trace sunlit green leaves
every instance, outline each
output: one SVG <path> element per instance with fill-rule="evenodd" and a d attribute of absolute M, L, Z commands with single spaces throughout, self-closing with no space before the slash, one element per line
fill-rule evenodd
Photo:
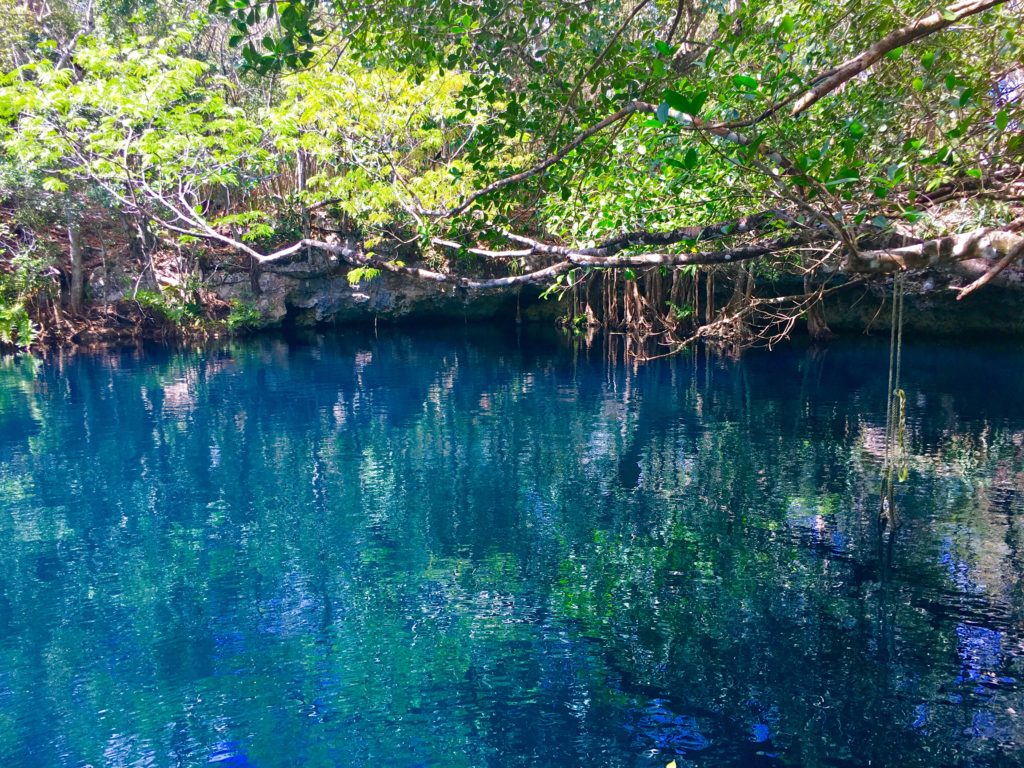
<path fill-rule="evenodd" d="M 83 40 L 76 52 L 77 75 L 69 69 L 55 70 L 46 61 L 28 64 L 0 85 L 0 101 L 17 105 L 0 131 L 3 149 L 27 168 L 42 173 L 41 188 L 53 194 L 66 192 L 72 182 L 87 181 L 103 190 L 116 204 L 129 205 L 137 193 L 155 201 L 164 195 L 183 205 L 180 196 L 213 186 L 243 189 L 255 182 L 270 168 L 262 127 L 232 103 L 232 83 L 210 71 L 208 64 L 178 53 L 192 39 L 180 31 L 160 41 L 146 41 L 118 46 L 95 39 Z"/>
<path fill-rule="evenodd" d="M 437 160 L 453 147 L 464 147 L 483 130 L 501 124 L 516 126 L 523 110 L 517 98 L 504 103 L 490 99 L 487 89 L 460 72 L 432 72 L 418 76 L 384 67 L 369 69 L 346 57 L 329 66 L 322 65 L 290 77 L 284 99 L 267 114 L 269 140 L 282 152 L 306 151 L 323 170 L 310 176 L 304 196 L 309 203 L 332 199 L 357 222 L 372 228 L 398 223 L 415 225 L 409 212 L 418 209 L 440 210 L 456 205 L 491 165 L 508 168 L 527 161 L 528 157 L 512 155 L 507 148 L 515 144 L 506 129 L 489 139 L 490 156 L 476 166 L 460 154 L 444 165 Z"/>

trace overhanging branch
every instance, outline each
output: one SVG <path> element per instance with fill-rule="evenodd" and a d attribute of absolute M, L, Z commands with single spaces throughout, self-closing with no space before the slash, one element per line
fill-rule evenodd
<path fill-rule="evenodd" d="M 1001 4 L 1006 0 L 960 0 L 950 4 L 940 11 L 933 12 L 908 25 L 893 31 L 861 53 L 845 62 L 821 80 L 795 102 L 790 110 L 791 117 L 798 115 L 816 102 L 879 61 L 889 52 L 947 28 L 960 21 Z"/>
<path fill-rule="evenodd" d="M 921 269 L 973 259 L 982 258 L 990 259 L 1013 252 L 1024 240 L 1017 230 L 1024 228 L 1024 219 L 1019 219 L 1000 229 L 982 228 L 959 234 L 947 235 L 920 243 L 899 248 L 864 251 L 852 256 L 847 265 L 848 271 L 860 273 L 888 273 L 910 269 Z"/>

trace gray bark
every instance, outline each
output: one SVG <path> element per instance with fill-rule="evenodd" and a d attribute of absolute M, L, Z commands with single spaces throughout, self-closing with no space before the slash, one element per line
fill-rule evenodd
<path fill-rule="evenodd" d="M 68 233 L 71 265 L 70 307 L 74 313 L 80 314 L 84 308 L 85 285 L 83 251 L 81 243 L 81 224 L 74 216 L 69 216 L 67 229 Z"/>

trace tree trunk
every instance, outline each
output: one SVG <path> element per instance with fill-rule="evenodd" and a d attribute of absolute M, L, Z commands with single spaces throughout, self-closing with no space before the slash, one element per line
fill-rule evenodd
<path fill-rule="evenodd" d="M 708 271 L 706 275 L 705 288 L 706 288 L 705 309 L 705 324 L 710 324 L 714 319 L 714 272 Z"/>
<path fill-rule="evenodd" d="M 260 262 L 254 258 L 250 258 L 249 263 L 249 267 L 250 289 L 253 294 L 257 296 L 261 294 L 260 277 L 262 272 Z"/>
<path fill-rule="evenodd" d="M 812 339 L 819 341 L 825 341 L 834 338 L 834 334 L 828 326 L 824 316 L 821 302 L 816 302 L 807 310 L 807 330 Z"/>
<path fill-rule="evenodd" d="M 71 264 L 70 307 L 75 314 L 79 314 L 83 311 L 85 290 L 84 262 L 81 244 L 81 226 L 79 220 L 69 215 L 67 228 L 69 240 Z"/>
<path fill-rule="evenodd" d="M 156 278 L 155 269 L 152 258 L 152 251 L 156 244 L 156 240 L 148 226 L 146 219 L 141 214 L 129 217 L 128 222 L 136 229 L 136 237 L 132 238 L 130 245 L 131 257 L 139 262 L 140 270 L 131 294 L 134 299 L 140 287 L 149 290 L 159 291 L 159 285 Z"/>
<path fill-rule="evenodd" d="M 304 195 L 307 185 L 307 157 L 304 150 L 298 149 L 296 155 L 296 187 L 300 200 L 300 213 L 303 239 L 309 240 L 311 236 L 311 219 Z M 307 245 L 306 256 L 307 261 L 312 261 L 313 250 Z"/>
<path fill-rule="evenodd" d="M 812 339 L 819 341 L 824 341 L 834 338 L 834 334 L 828 326 L 824 314 L 822 301 L 818 300 L 811 304 L 806 313 L 807 330 Z M 809 294 L 814 290 L 811 284 L 811 276 L 805 273 L 804 280 L 804 291 Z"/>

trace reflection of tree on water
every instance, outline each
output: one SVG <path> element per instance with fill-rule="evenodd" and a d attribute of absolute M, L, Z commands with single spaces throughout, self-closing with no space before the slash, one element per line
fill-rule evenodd
<path fill-rule="evenodd" d="M 905 688 L 909 671 L 898 659 L 909 637 L 917 637 L 922 631 L 913 615 L 907 612 L 905 602 L 910 585 L 923 580 L 922 588 L 938 591 L 944 589 L 933 558 L 930 565 L 919 562 L 917 541 L 929 522 L 920 518 L 920 500 L 910 505 L 908 527 L 894 536 L 883 536 L 875 524 L 877 489 L 872 480 L 877 470 L 870 470 L 870 447 L 867 454 L 836 455 L 830 450 L 845 444 L 820 438 L 821 433 L 847 437 L 868 426 L 861 420 L 859 402 L 871 403 L 870 393 L 853 389 L 851 406 L 814 408 L 815 402 L 829 404 L 831 392 L 844 389 L 823 386 L 806 400 L 793 404 L 795 434 L 811 435 L 815 446 L 827 446 L 829 450 L 803 465 L 835 472 L 831 479 L 809 476 L 793 457 L 772 454 L 771 447 L 759 451 L 758 435 L 779 433 L 778 424 L 790 421 L 786 417 L 765 425 L 763 420 L 771 408 L 788 407 L 781 403 L 771 403 L 767 408 L 757 401 L 751 409 L 749 393 L 771 392 L 772 382 L 744 390 L 744 378 L 733 374 L 732 386 L 740 388 L 716 414 L 725 424 L 719 428 L 718 441 L 706 446 L 714 457 L 737 457 L 730 466 L 762 483 L 767 482 L 758 467 L 771 466 L 775 480 L 792 476 L 810 503 L 796 500 L 787 511 L 788 534 L 800 540 L 803 551 L 816 553 L 820 575 L 831 576 L 841 590 L 855 588 L 864 599 L 863 605 L 877 607 L 858 616 L 845 616 L 838 624 L 832 641 L 845 645 L 851 640 L 850 629 L 873 627 L 872 633 L 865 638 L 864 652 L 880 660 L 877 676 L 862 701 L 882 703 L 878 692 Z M 999 478 L 1010 465 L 1020 472 L 1019 433 L 1000 432 L 984 420 L 975 434 L 931 419 L 926 395 L 911 439 L 925 451 L 913 468 L 920 481 L 933 476 L 932 484 L 968 504 L 971 487 L 989 473 Z M 639 491 L 650 490 L 642 487 L 646 467 L 659 466 L 649 474 L 663 479 L 666 465 L 674 465 L 687 477 L 710 478 L 712 488 L 700 495 L 707 508 L 721 510 L 724 531 L 731 533 L 737 521 L 735 511 L 747 507 L 754 499 L 737 492 L 735 476 L 722 476 L 720 467 L 700 467 L 701 443 L 689 447 L 670 432 L 679 429 L 678 422 L 665 418 L 645 400 L 638 402 L 633 440 L 622 456 L 642 469 L 635 476 Z M 797 654 L 804 662 L 793 669 L 794 679 L 806 678 L 816 661 L 834 654 L 834 649 L 820 647 L 811 654 Z M 1017 592 L 1021 583 L 1018 563 L 1003 561 L 999 582 Z M 725 547 L 719 533 L 710 548 L 723 558 L 751 543 L 750 535 Z M 699 543 L 684 556 L 703 574 L 718 573 L 717 567 L 701 559 Z M 952 452 L 961 450 L 965 440 L 980 445 L 965 465 L 962 455 L 954 461 Z M 950 406 L 948 389 L 932 387 L 946 415 L 957 410 Z M 842 373 L 870 378 L 870 367 L 862 360 Z M 836 687 L 854 691 L 865 670 L 852 668 L 849 684 Z M 748 380 L 758 377 L 757 360 L 747 357 L 740 365 L 747 366 Z M 818 365 L 812 380 L 805 369 L 803 384 L 831 376 Z M 989 599 L 981 613 L 1000 612 L 999 604 Z M 695 583 L 675 567 L 666 567 L 667 573 L 680 573 L 680 583 Z M 635 389 L 648 395 L 653 387 L 649 379 Z M 838 505 L 830 501 L 824 508 L 814 499 L 838 499 Z M 685 396 L 694 401 L 701 391 L 695 387 Z M 847 488 L 835 488 L 835 479 L 846 480 Z M 932 509 L 949 509 L 949 498 Z M 737 439 L 727 440 L 731 429 L 739 429 Z M 691 528 L 685 540 L 702 537 Z M 981 550 L 988 548 L 985 537 L 975 544 Z M 787 378 L 774 369 L 770 375 L 777 380 Z M 895 739 L 907 724 L 897 722 Z M 742 456 L 751 456 L 751 465 L 744 465 Z M 716 392 L 729 391 L 729 385 L 716 387 Z M 941 648 L 946 641 L 935 640 L 935 648 Z M 854 508 L 836 509 L 852 501 Z M 965 535 L 977 536 L 979 530 L 966 531 Z M 729 491 L 728 498 L 721 498 L 723 487 Z M 870 741 L 885 744 L 885 736 Z M 822 606 L 823 613 L 835 609 L 831 606 Z M 1006 716 L 995 704 L 992 711 Z M 646 551 L 643 541 L 635 549 Z M 697 456 L 698 466 L 692 466 L 693 456 Z M 1012 691 L 1003 691 L 1003 702 Z M 730 367 L 724 362 L 718 373 Z M 778 497 L 780 493 L 765 493 L 769 497 Z M 802 640 L 793 644 L 798 648 L 806 642 Z M 944 630 L 951 625 L 938 621 Z M 707 672 L 706 664 L 696 671 Z M 644 455 L 646 462 L 633 459 Z M 735 585 L 737 578 L 725 579 Z M 855 646 L 848 650 L 855 656 Z M 700 360 L 693 367 L 699 370 Z"/>
<path fill-rule="evenodd" d="M 1011 544 L 1019 540 L 1021 427 L 998 402 L 981 400 L 949 361 L 909 349 L 905 371 L 923 397 L 910 424 L 911 475 L 901 492 L 902 523 L 887 555 L 877 547 L 877 453 L 871 438 L 883 415 L 884 360 L 875 347 L 835 348 L 822 357 L 786 350 L 729 360 L 698 354 L 633 371 L 527 344 L 519 348 L 386 335 L 293 345 L 268 342 L 201 356 L 87 358 L 29 376 L 0 415 L 3 428 L 0 516 L 5 608 L 0 646 L 8 689 L 69 735 L 65 755 L 176 753 L 187 763 L 212 754 L 264 766 L 273 754 L 354 764 L 396 754 L 476 766 L 515 753 L 526 763 L 578 762 L 581 754 L 678 756 L 708 764 L 879 764 L 899 745 L 904 765 L 954 765 L 965 753 L 993 762 L 1022 734 L 1006 710 L 1018 696 L 1022 575 Z M 17 755 L 26 735 L 0 723 L 0 752 Z M 1021 392 L 1018 370 L 993 371 L 995 392 Z M 72 501 L 50 478 L 70 477 Z M 42 756 L 55 745 L 28 742 Z"/>

